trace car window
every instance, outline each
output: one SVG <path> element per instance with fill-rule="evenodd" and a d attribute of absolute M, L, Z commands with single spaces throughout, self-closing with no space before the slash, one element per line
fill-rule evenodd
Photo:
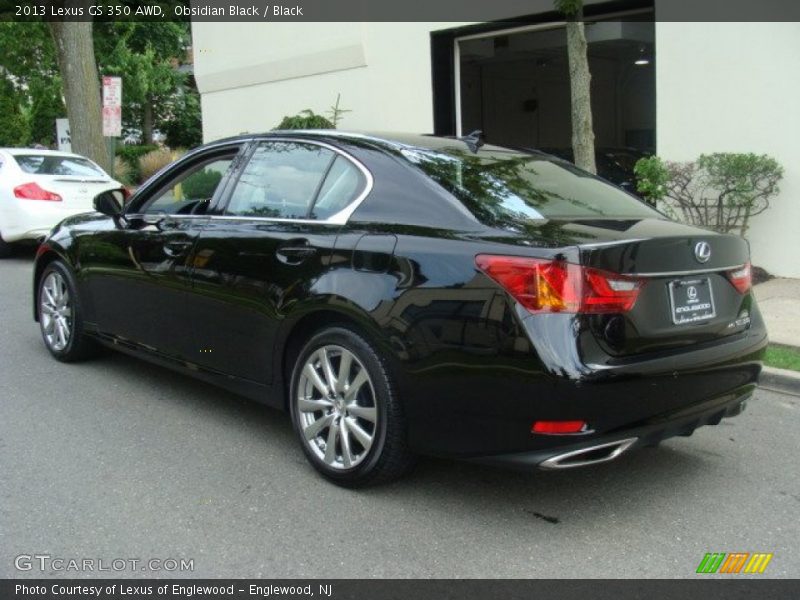
<path fill-rule="evenodd" d="M 335 153 L 329 149 L 313 144 L 290 142 L 265 142 L 259 145 L 241 175 L 231 195 L 226 213 L 230 215 L 296 219 L 309 218 L 312 205 L 324 176 L 330 169 Z"/>
<path fill-rule="evenodd" d="M 500 222 L 523 223 L 530 220 L 584 218 L 660 218 L 661 215 L 628 194 L 592 175 L 562 161 L 553 160 L 545 155 L 502 150 L 483 150 L 475 154 L 457 147 L 448 148 L 444 151 L 407 147 L 401 151 L 405 158 L 422 169 L 425 173 L 460 199 L 476 217 L 489 224 Z"/>
<path fill-rule="evenodd" d="M 72 176 L 109 177 L 106 173 L 96 165 L 87 159 L 79 157 L 35 154 L 20 154 L 12 156 L 23 171 L 29 174 Z"/>
<path fill-rule="evenodd" d="M 335 158 L 321 187 L 311 213 L 312 218 L 321 219 L 326 219 L 340 211 L 352 202 L 363 188 L 365 183 L 364 177 L 360 170 L 349 160 L 340 155 Z"/>
<path fill-rule="evenodd" d="M 184 171 L 163 187 L 157 195 L 147 203 L 140 212 L 147 214 L 164 212 L 168 214 L 194 214 L 203 212 L 208 201 L 210 201 L 233 160 L 235 156 L 227 156 L 202 163 Z"/>

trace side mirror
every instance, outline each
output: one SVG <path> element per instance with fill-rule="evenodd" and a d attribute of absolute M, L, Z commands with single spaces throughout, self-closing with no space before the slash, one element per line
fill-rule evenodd
<path fill-rule="evenodd" d="M 95 210 L 108 216 L 115 217 L 120 217 L 123 209 L 125 197 L 123 190 L 119 189 L 113 189 L 101 193 L 95 196 L 93 202 Z"/>

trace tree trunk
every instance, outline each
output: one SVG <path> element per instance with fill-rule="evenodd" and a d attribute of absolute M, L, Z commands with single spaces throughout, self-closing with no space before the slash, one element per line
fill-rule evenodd
<path fill-rule="evenodd" d="M 94 52 L 92 32 L 92 22 L 79 22 L 51 21 L 49 25 L 55 43 L 60 72 L 62 76 L 66 107 L 70 126 L 72 150 L 77 153 L 89 157 L 111 174 L 113 169 L 102 132 L 101 96 L 98 72 Z M 67 0 L 64 6 L 84 6 L 82 0 Z"/>
<path fill-rule="evenodd" d="M 153 117 L 152 102 L 150 98 L 146 98 L 143 108 L 142 142 L 145 145 L 153 145 Z"/>
<path fill-rule="evenodd" d="M 568 19 L 566 27 L 571 93 L 572 142 L 575 164 L 579 167 L 592 173 L 596 173 L 593 126 L 590 93 L 590 84 L 591 78 L 588 65 L 587 46 L 585 35 L 584 25 L 579 15 Z"/>

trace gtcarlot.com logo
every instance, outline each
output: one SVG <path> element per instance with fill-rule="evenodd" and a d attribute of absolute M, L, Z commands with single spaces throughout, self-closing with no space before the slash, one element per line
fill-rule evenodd
<path fill-rule="evenodd" d="M 56 557 L 46 554 L 20 554 L 14 558 L 14 566 L 19 571 L 29 571 L 34 570 L 64 572 L 85 572 L 156 571 L 177 571 L 181 572 L 194 570 L 194 559 L 174 558 L 151 558 L 147 559 L 135 558 L 116 558 L 112 559 L 98 558 L 70 558 Z"/>
<path fill-rule="evenodd" d="M 699 574 L 760 574 L 764 572 L 767 566 L 773 557 L 773 553 L 752 553 L 740 552 L 738 553 L 706 553 L 699 565 L 696 571 Z"/>

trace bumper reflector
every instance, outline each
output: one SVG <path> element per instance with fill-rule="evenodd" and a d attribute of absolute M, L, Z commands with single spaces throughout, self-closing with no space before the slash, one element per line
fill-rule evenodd
<path fill-rule="evenodd" d="M 576 420 L 574 421 L 538 421 L 534 422 L 531 428 L 531 433 L 550 435 L 569 434 L 580 433 L 588 429 L 586 421 Z"/>

